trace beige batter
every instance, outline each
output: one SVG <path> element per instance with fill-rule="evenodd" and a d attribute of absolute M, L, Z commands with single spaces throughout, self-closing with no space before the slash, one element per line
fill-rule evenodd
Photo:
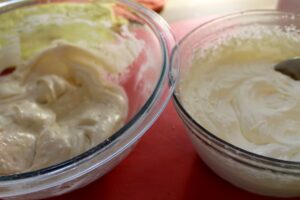
<path fill-rule="evenodd" d="M 37 169 L 66 160 L 87 150 L 107 138 L 121 127 L 127 115 L 127 96 L 121 87 L 110 83 L 104 79 L 101 70 L 96 64 L 99 60 L 90 51 L 68 44 L 60 44 L 43 52 L 11 75 L 0 78 L 0 127 L 0 174 L 6 174 Z M 90 59 L 94 58 L 95 63 Z"/>
<path fill-rule="evenodd" d="M 121 86 L 108 80 L 110 75 L 121 75 L 139 54 L 143 44 L 130 33 L 127 26 L 127 21 L 114 15 L 112 11 L 112 4 L 73 4 L 56 3 L 18 10 L 1 15 L 0 34 L 0 71 L 12 66 L 17 69 L 11 74 L 0 77 L 0 175 L 6 175 L 40 169 L 69 159 L 93 147 L 106 139 L 123 126 L 128 112 L 127 95 Z M 123 36 L 119 36 L 121 31 Z"/>

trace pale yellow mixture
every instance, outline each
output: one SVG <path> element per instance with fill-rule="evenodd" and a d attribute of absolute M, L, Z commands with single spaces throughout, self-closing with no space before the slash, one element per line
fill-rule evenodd
<path fill-rule="evenodd" d="M 110 5 L 58 4 L 53 4 L 17 11 L 0 16 L 0 20 L 6 21 L 0 25 L 0 67 L 2 71 L 8 67 L 17 67 L 12 74 L 0 77 L 0 175 L 5 175 L 34 170 L 49 166 L 69 159 L 93 147 L 106 139 L 114 133 L 124 124 L 128 110 L 127 96 L 123 88 L 117 84 L 108 80 L 108 75 L 122 73 L 131 62 L 137 57 L 142 46 L 141 42 L 130 36 L 124 39 L 112 31 L 123 23 L 124 32 L 128 34 L 126 23 L 112 14 Z"/>
<path fill-rule="evenodd" d="M 259 25 L 253 25 L 236 30 L 233 29 L 223 33 L 219 36 L 217 41 L 213 41 L 201 48 L 194 56 L 193 62 L 179 84 L 179 95 L 184 106 L 194 119 L 207 130 L 224 140 L 241 148 L 257 154 L 280 159 L 295 161 L 300 161 L 300 81 L 296 81 L 274 70 L 274 65 L 280 61 L 300 55 L 300 40 L 299 31 L 292 27 L 286 27 L 286 30 L 282 30 L 277 27 L 266 27 Z"/>

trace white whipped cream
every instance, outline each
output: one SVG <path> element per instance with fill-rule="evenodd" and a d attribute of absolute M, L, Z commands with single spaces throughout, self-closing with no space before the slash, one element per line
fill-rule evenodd
<path fill-rule="evenodd" d="M 214 41 L 197 52 L 191 65 L 184 76 L 179 87 L 180 97 L 184 106 L 194 119 L 205 128 L 222 139 L 241 148 L 258 154 L 280 159 L 295 161 L 300 161 L 300 81 L 296 81 L 274 70 L 274 65 L 283 60 L 300 55 L 300 37 L 294 27 L 287 27 L 285 31 L 281 30 L 277 27 L 269 28 L 257 25 L 242 28 L 238 31 L 232 30 L 222 35 L 218 41 Z"/>

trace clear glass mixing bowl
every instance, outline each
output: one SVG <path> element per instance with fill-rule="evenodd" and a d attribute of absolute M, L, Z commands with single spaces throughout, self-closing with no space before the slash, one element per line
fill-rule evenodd
<path fill-rule="evenodd" d="M 121 16 L 129 19 L 129 30 L 135 34 L 136 38 L 144 42 L 144 47 L 136 60 L 131 64 L 125 78 L 120 82 L 123 86 L 128 96 L 129 104 L 129 114 L 126 122 L 124 126 L 110 137 L 96 146 L 85 152 L 71 159 L 49 167 L 35 171 L 5 176 L 0 176 L 0 199 L 40 199 L 63 194 L 84 186 L 102 176 L 109 171 L 128 155 L 136 143 L 154 122 L 163 110 L 172 94 L 177 74 L 177 64 L 175 61 L 171 67 L 169 60 L 169 56 L 172 48 L 176 43 L 168 25 L 161 17 L 152 11 L 126 0 L 119 0 L 117 1 L 108 1 L 115 4 L 115 11 L 116 16 Z M 72 3 L 81 3 L 108 2 L 99 0 L 44 0 L 11 0 L 0 2 L 0 15 L 26 7 L 34 7 L 42 4 L 61 3 L 59 2 Z M 82 35 L 82 39 L 89 36 L 88 35 Z M 71 13 L 75 18 L 77 13 Z M 42 37 L 31 38 L 35 40 Z M 47 34 L 44 31 L 39 34 Z"/>
<path fill-rule="evenodd" d="M 244 150 L 221 139 L 196 121 L 186 110 L 181 100 L 179 88 L 180 82 L 191 65 L 194 57 L 197 51 L 210 42 L 218 40 L 219 36 L 228 31 L 238 30 L 242 27 L 246 27 L 254 24 L 266 26 L 275 26 L 282 27 L 293 25 L 295 29 L 300 29 L 300 14 L 285 13 L 274 11 L 263 10 L 261 11 L 249 11 L 231 14 L 215 19 L 197 27 L 179 42 L 180 51 L 176 48 L 172 56 L 175 65 L 179 56 L 180 73 L 177 87 L 173 96 L 177 111 L 186 126 L 188 135 L 201 158 L 215 173 L 229 182 L 236 186 L 255 193 L 271 196 L 287 197 L 300 195 L 300 163 L 281 160 L 263 156 Z"/>

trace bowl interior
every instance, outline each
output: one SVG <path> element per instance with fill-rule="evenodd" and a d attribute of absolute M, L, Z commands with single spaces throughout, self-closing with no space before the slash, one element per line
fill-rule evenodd
<path fill-rule="evenodd" d="M 104 32 L 108 32 L 112 31 L 117 34 L 115 43 L 120 43 L 126 40 L 134 39 L 139 44 L 138 51 L 133 47 L 134 43 L 126 46 L 121 50 L 117 49 L 111 50 L 110 54 L 122 54 L 122 51 L 133 58 L 126 64 L 125 69 L 120 73 L 112 74 L 107 74 L 107 79 L 122 86 L 127 94 L 129 110 L 124 126 L 109 138 L 90 150 L 72 159 L 54 166 L 31 173 L 25 173 L 24 177 L 29 176 L 33 176 L 51 171 L 74 163 L 93 154 L 98 151 L 105 150 L 111 144 L 124 134 L 126 130 L 134 128 L 135 123 L 145 118 L 157 99 L 158 94 L 162 88 L 162 81 L 166 76 L 167 71 L 166 66 L 166 57 L 168 53 L 164 45 L 160 34 L 153 19 L 143 11 L 141 7 L 136 7 L 135 4 L 125 1 L 119 1 L 114 3 L 112 10 L 113 19 L 119 20 L 118 24 L 114 26 L 109 26 L 104 28 Z M 2 3 L 0 9 L 0 14 L 3 15 L 19 9 L 29 9 L 46 4 L 59 4 L 63 3 L 74 4 L 87 4 L 94 5 L 94 3 L 112 3 L 109 1 L 100 1 L 96 0 L 92 1 L 78 1 L 62 0 L 44 1 L 33 0 L 29 1 L 19 1 L 8 3 Z M 40 40 L 47 38 L 47 44 L 53 41 L 67 39 L 56 33 L 64 31 L 64 27 L 56 27 L 51 31 L 39 31 L 35 32 L 34 38 L 30 38 L 32 43 L 27 44 L 26 48 L 34 48 L 34 43 Z M 75 20 L 81 17 L 85 17 L 82 12 L 68 12 L 69 20 Z M 80 34 L 80 40 L 91 40 L 91 32 L 83 31 Z M 40 16 L 34 16 L 35 14 L 31 14 L 31 17 L 41 18 L 54 11 L 48 10 L 44 10 L 44 12 L 36 15 Z M 2 176 L 0 180 L 9 180 L 22 177 L 22 174 L 15 176 Z M 22 24 L 17 28 L 20 30 L 26 30 L 26 23 L 31 23 L 29 19 L 28 22 Z M 64 9 L 56 11 L 58 15 L 67 11 L 63 10 Z M 105 34 L 99 34 L 99 37 L 106 38 Z M 4 47 L 0 47 L 0 52 L 5 51 Z M 25 38 L 20 38 L 20 43 L 23 44 L 22 41 Z M 8 39 L 7 46 L 11 45 Z M 97 4 L 94 9 L 97 11 Z M 101 39 L 98 41 L 101 46 Z"/>
<path fill-rule="evenodd" d="M 299 168 L 299 162 L 283 160 L 256 154 L 241 148 L 228 142 L 209 131 L 207 127 L 195 120 L 186 108 L 182 100 L 180 88 L 183 79 L 185 78 L 195 59 L 201 60 L 199 53 L 201 50 L 205 50 L 210 44 L 215 43 L 226 34 L 233 34 L 243 28 L 246 28 L 254 25 L 268 27 L 277 27 L 287 32 L 292 29 L 299 30 L 300 26 L 300 16 L 297 14 L 287 13 L 269 10 L 258 10 L 254 11 L 249 11 L 232 14 L 218 18 L 201 25 L 195 29 L 179 42 L 180 51 L 175 51 L 173 57 L 180 57 L 180 71 L 179 82 L 177 85 L 174 95 L 174 99 L 178 110 L 184 122 L 189 128 L 194 130 L 194 133 L 202 137 L 204 137 L 213 142 L 212 144 L 221 148 L 230 155 L 239 159 L 245 158 L 257 161 L 261 163 L 269 164 L 280 167 L 285 166 L 293 168 Z M 275 57 L 274 59 L 285 59 L 287 58 Z"/>

